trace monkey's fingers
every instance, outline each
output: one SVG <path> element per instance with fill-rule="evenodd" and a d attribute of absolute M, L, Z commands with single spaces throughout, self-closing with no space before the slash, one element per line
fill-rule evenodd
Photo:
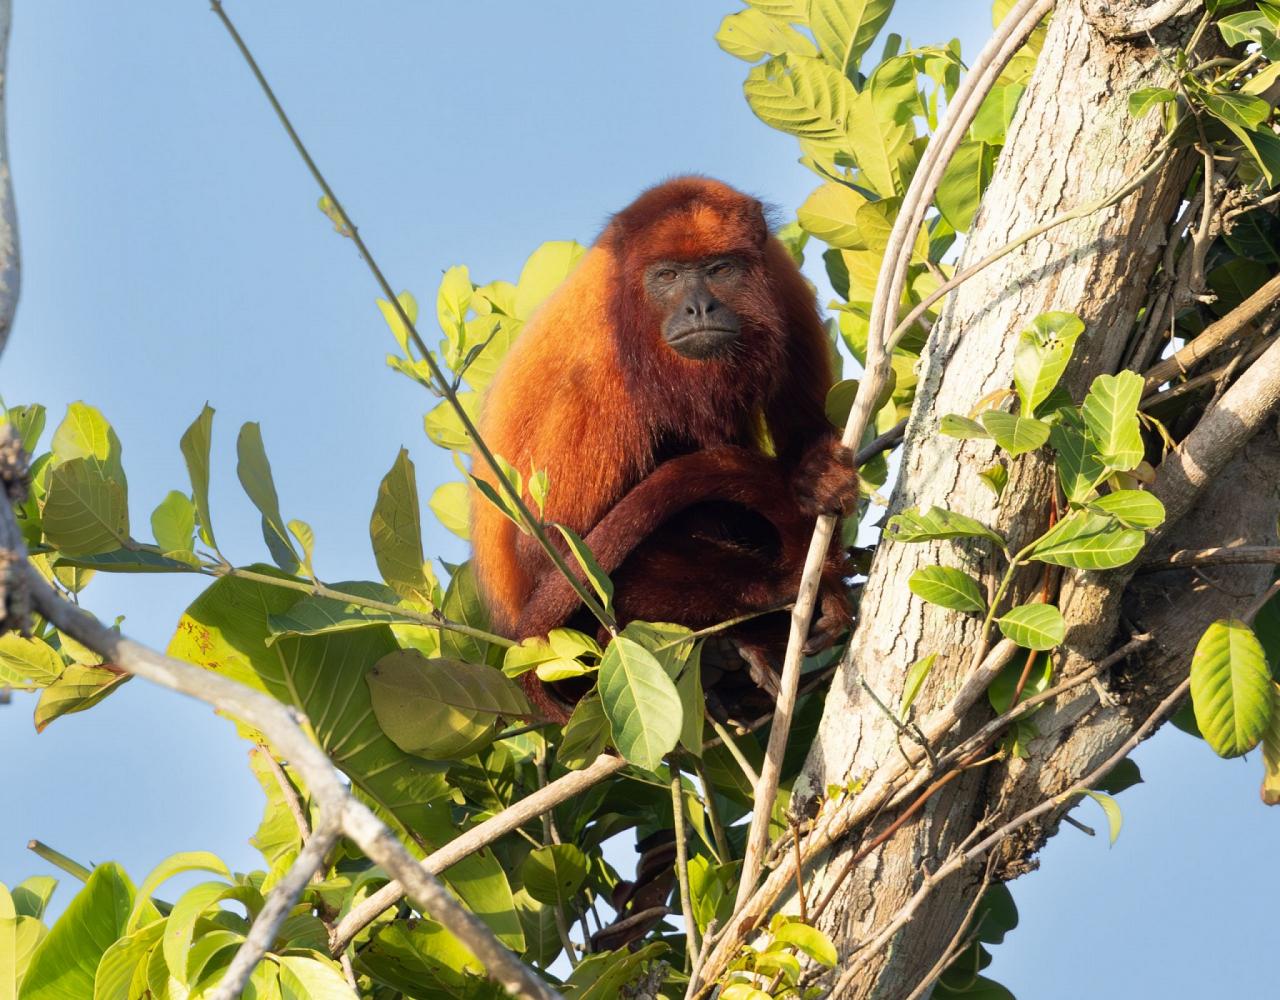
<path fill-rule="evenodd" d="M 795 474 L 795 495 L 803 513 L 809 516 L 830 515 L 844 516 L 854 511 L 859 495 L 858 478 L 853 466 L 854 452 L 841 444 L 834 435 L 813 447 L 800 463 Z"/>

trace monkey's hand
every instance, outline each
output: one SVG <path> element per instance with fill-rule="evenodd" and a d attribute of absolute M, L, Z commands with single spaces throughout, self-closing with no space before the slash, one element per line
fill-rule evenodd
<path fill-rule="evenodd" d="M 854 452 L 842 444 L 837 436 L 833 434 L 819 440 L 808 449 L 795 469 L 792 487 L 797 503 L 806 516 L 816 517 L 820 515 L 847 515 L 853 511 L 859 496 L 857 473 L 853 466 Z"/>
<path fill-rule="evenodd" d="M 820 594 L 818 611 L 803 649 L 804 655 L 813 655 L 832 646 L 851 628 L 852 616 L 848 600 L 842 585 L 837 584 L 835 589 L 824 586 Z"/>

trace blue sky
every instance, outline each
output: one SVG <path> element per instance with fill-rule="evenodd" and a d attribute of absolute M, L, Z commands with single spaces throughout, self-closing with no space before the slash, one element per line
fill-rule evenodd
<path fill-rule="evenodd" d="M 121 437 L 138 525 L 170 488 L 188 488 L 177 439 L 206 399 L 216 408 L 212 513 L 223 548 L 243 562 L 263 556 L 257 517 L 235 480 L 234 436 L 242 421 L 260 420 L 287 517 L 305 518 L 316 530 L 318 572 L 330 581 L 375 575 L 366 529 L 377 485 L 403 443 L 417 462 L 423 496 L 453 470 L 421 433 L 421 415 L 433 402 L 382 363 L 391 342 L 374 306 L 375 289 L 352 249 L 315 209 L 315 189 L 203 0 L 134 0 L 120 5 L 47 0 L 17 4 L 8 85 L 10 141 L 22 232 L 24 287 L 16 328 L 0 365 L 0 390 L 8 402 L 44 401 L 55 424 L 71 400 L 100 406 Z M 271 4 L 233 0 L 227 6 L 393 282 L 430 303 L 441 270 L 465 262 L 476 280 L 514 279 L 526 255 L 544 239 L 592 239 L 608 214 L 658 178 L 690 170 L 713 174 L 791 211 L 816 184 L 791 140 L 757 122 L 740 95 L 745 65 L 718 50 L 712 35 L 736 0 L 473 2 L 286 0 Z M 1280 879 L 1271 863 L 1277 819 L 1258 803 L 1259 762 L 1218 762 L 1203 745 L 1170 730 L 1136 753 L 1148 782 L 1121 795 L 1126 826 L 1115 848 L 1067 829 L 1042 852 L 1043 869 L 1013 884 L 1022 924 L 997 951 L 991 973 L 1024 1000 L 1268 995 L 1274 980 L 1260 947 Z M 84 862 L 120 859 L 137 879 L 169 852 L 209 848 L 244 870 L 260 860 L 247 843 L 262 805 L 232 727 L 202 706 L 134 681 L 98 708 L 33 733 L 29 695 L 0 710 L 0 773 L 8 799 L 0 815 L 0 879 L 9 884 L 48 868 L 24 848 L 33 836 Z M 161 648 L 200 581 L 165 577 L 98 577 L 85 603 L 106 618 L 123 612 L 129 633 Z M 985 0 L 900 0 L 891 27 L 919 43 L 959 38 L 971 58 L 991 26 Z M 457 559 L 461 543 L 428 525 L 431 553 Z M 1081 819 L 1103 830 L 1101 811 L 1086 803 Z"/>

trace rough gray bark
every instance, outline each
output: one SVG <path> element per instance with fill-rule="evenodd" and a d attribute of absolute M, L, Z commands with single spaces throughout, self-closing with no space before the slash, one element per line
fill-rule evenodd
<path fill-rule="evenodd" d="M 1045 529 L 1052 502 L 1051 468 L 1035 457 L 1014 460 L 1001 504 L 978 480 L 978 472 L 997 459 L 992 443 L 944 438 L 935 431 L 943 414 L 969 412 L 986 394 L 1010 386 L 1015 335 L 1037 315 L 1054 309 L 1076 312 L 1088 326 L 1066 385 L 1077 399 L 1095 374 L 1117 370 L 1194 162 L 1179 154 L 1141 191 L 1117 205 L 1038 237 L 952 295 L 920 364 L 920 382 L 890 513 L 922 505 L 942 505 L 1000 527 L 1015 549 Z M 921 883 L 925 861 L 944 858 L 990 810 L 1007 819 L 1066 787 L 1108 756 L 1185 673 L 1189 651 L 1205 625 L 1226 611 L 1233 594 L 1256 592 L 1270 569 L 1244 566 L 1221 570 L 1224 590 L 1171 588 L 1164 573 L 1127 588 L 1131 573 L 1063 580 L 1061 603 L 1071 630 L 1054 667 L 1059 678 L 1125 640 L 1120 604 L 1138 627 L 1159 630 L 1140 670 L 1113 673 L 1114 705 L 1100 706 L 1095 689 L 1085 684 L 1035 717 L 1041 734 L 1030 759 L 968 772 L 934 797 L 920 815 L 840 882 L 822 923 L 846 955 L 884 926 Z M 1119 41 L 1096 30 L 1078 2 L 1063 2 L 1053 18 L 1038 69 L 1025 95 L 965 250 L 965 261 L 974 261 L 1039 223 L 1120 187 L 1147 163 L 1163 135 L 1155 115 L 1138 121 L 1127 113 L 1127 95 L 1142 87 L 1170 85 L 1169 73 L 1146 38 Z M 999 576 L 1001 562 L 985 543 L 917 545 L 884 543 L 878 553 L 864 593 L 853 663 L 835 678 L 821 729 L 796 792 L 803 798 L 870 772 L 898 751 L 896 730 L 862 688 L 865 681 L 886 704 L 897 704 L 909 664 L 930 652 L 940 653 L 919 709 L 924 713 L 951 697 L 970 662 L 978 628 L 976 620 L 924 604 L 904 584 L 914 569 L 933 564 L 956 566 L 987 580 Z M 1237 472 L 1249 486 L 1212 487 L 1160 544 L 1169 548 L 1274 540 L 1280 450 L 1272 433 L 1255 439 L 1225 478 Z M 945 882 L 885 951 L 868 962 L 842 996 L 898 998 L 908 994 L 953 937 L 981 873 L 978 869 Z M 1033 865 L 1030 856 L 1057 823 L 1057 815 L 1004 845 L 999 874 L 1008 878 Z M 822 896 L 856 843 L 834 852 L 809 895 Z M 1015 602 L 1041 586 L 1040 567 L 1015 580 Z M 1164 29 L 1166 43 L 1184 43 L 1190 29 L 1185 20 Z M 960 729 L 965 734 L 990 715 L 981 705 Z M 1229 519 L 1214 507 L 1229 501 Z"/>

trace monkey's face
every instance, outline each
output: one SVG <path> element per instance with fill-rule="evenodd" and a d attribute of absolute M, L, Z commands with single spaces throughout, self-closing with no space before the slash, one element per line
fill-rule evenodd
<path fill-rule="evenodd" d="M 741 296 L 748 274 L 748 266 L 742 258 L 734 255 L 719 255 L 695 261 L 660 260 L 646 268 L 644 276 L 645 290 L 661 315 L 661 334 L 666 344 L 683 357 L 694 360 L 709 360 L 729 353 L 742 332 L 742 320 L 733 305 Z"/>

